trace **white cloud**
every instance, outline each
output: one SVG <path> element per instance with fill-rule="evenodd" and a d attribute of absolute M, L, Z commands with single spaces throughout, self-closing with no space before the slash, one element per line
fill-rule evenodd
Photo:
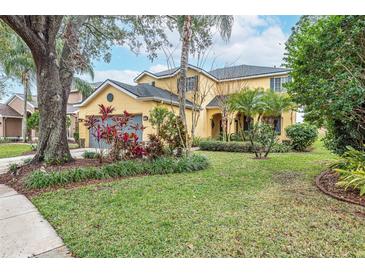
<path fill-rule="evenodd" d="M 95 73 L 94 82 L 105 81 L 106 79 L 110 79 L 118 81 L 129 84 L 134 84 L 133 80 L 140 72 L 132 70 L 106 70 L 100 71 L 96 70 Z M 91 80 L 89 79 L 85 79 L 89 81 Z"/>
<path fill-rule="evenodd" d="M 208 55 L 208 59 L 204 61 L 204 67 L 209 70 L 213 67 L 222 66 L 222 64 L 231 65 L 247 64 L 251 65 L 274 66 L 281 66 L 285 48 L 285 43 L 288 37 L 283 30 L 279 20 L 276 16 L 235 16 L 235 19 L 230 40 L 226 44 L 221 38 L 217 31 L 213 29 L 213 45 Z M 167 54 L 170 60 L 169 66 L 178 66 L 180 59 L 180 51 L 181 43 L 177 31 L 172 32 L 168 31 L 167 36 L 173 46 Z M 155 72 L 166 69 L 167 65 L 166 57 L 166 53 L 159 49 L 158 54 L 158 64 L 148 69 Z M 189 56 L 189 63 L 197 65 L 197 60 L 193 56 Z M 146 55 L 142 49 L 141 54 Z"/>
<path fill-rule="evenodd" d="M 231 38 L 228 43 L 224 43 L 220 38 L 218 34 L 215 35 L 213 51 L 218 61 L 224 62 L 228 65 L 247 64 L 268 66 L 281 65 L 287 38 L 277 20 L 273 17 L 245 16 L 236 16 Z"/>
<path fill-rule="evenodd" d="M 152 66 L 148 69 L 148 71 L 153 72 L 158 72 L 163 71 L 168 69 L 167 65 L 161 64 L 157 64 Z"/>

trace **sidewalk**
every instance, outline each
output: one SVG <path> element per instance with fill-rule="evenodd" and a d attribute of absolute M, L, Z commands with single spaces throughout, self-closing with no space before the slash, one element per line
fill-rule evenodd
<path fill-rule="evenodd" d="M 71 257 L 61 238 L 57 234 L 49 223 L 45 220 L 34 206 L 25 196 L 18 193 L 13 189 L 3 184 L 0 184 L 0 258 L 3 257 L 30 257 L 43 258 Z M 9 165 L 14 163 L 18 164 L 22 164 L 25 159 L 31 159 L 34 155 L 26 155 L 17 157 L 0 159 L 0 174 L 7 172 Z M 93 149 L 73 149 L 70 154 L 75 158 L 81 158 L 84 151 Z"/>
<path fill-rule="evenodd" d="M 27 257 L 71 257 L 61 238 L 56 233 L 47 221 L 42 217 L 38 211 L 26 197 L 17 193 L 16 191 L 0 183 L 0 257 L 22 258 Z"/>

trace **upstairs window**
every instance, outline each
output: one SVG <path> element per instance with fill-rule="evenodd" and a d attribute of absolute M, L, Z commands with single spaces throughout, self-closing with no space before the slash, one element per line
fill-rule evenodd
<path fill-rule="evenodd" d="M 198 76 L 193 76 L 191 77 L 187 77 L 186 82 L 186 91 L 197 91 L 198 89 Z M 179 87 L 180 79 L 178 79 L 177 84 L 178 89 Z"/>
<path fill-rule="evenodd" d="M 280 77 L 270 78 L 270 89 L 276 92 L 285 92 L 286 90 L 286 88 L 284 86 L 286 83 L 291 82 L 291 76 L 286 76 L 288 77 Z"/>

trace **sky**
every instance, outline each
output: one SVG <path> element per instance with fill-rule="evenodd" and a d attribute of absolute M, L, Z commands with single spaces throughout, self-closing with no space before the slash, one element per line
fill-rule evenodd
<path fill-rule="evenodd" d="M 300 16 L 235 16 L 234 23 L 230 40 L 226 43 L 220 38 L 218 32 L 213 35 L 213 46 L 209 49 L 209 53 L 205 59 L 203 67 L 208 71 L 219 67 L 246 64 L 251 65 L 274 66 L 281 66 L 285 48 L 285 42 L 291 33 L 291 29 L 295 24 L 299 20 Z M 106 80 L 107 78 L 131 84 L 134 84 L 133 80 L 138 74 L 144 70 L 148 70 L 154 72 L 160 71 L 168 68 L 165 54 L 161 51 L 158 52 L 158 57 L 152 62 L 143 51 L 137 55 L 131 52 L 127 47 L 121 46 L 116 46 L 112 48 L 112 57 L 110 62 L 106 63 L 102 61 L 94 61 L 93 65 L 95 73 L 95 77 L 92 81 L 88 76 L 82 76 L 85 80 L 97 82 Z M 180 43 L 178 34 L 169 32 L 168 35 L 169 41 L 171 41 L 175 50 L 172 56 L 175 64 L 179 65 L 179 49 Z M 21 86 L 14 84 L 10 88 L 16 92 L 22 92 Z M 201 64 L 195 58 L 191 58 L 190 63 L 194 65 Z M 32 92 L 35 93 L 35 87 Z"/>

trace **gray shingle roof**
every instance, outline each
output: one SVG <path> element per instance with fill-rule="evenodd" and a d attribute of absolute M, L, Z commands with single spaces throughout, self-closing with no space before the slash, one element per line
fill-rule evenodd
<path fill-rule="evenodd" d="M 231 79 L 245 77 L 255 76 L 269 74 L 285 72 L 290 72 L 290 69 L 286 68 L 266 67 L 261 66 L 243 65 L 239 65 L 237 66 L 236 66 L 221 68 L 210 71 L 209 74 L 213 75 L 216 78 L 220 80 Z"/>
<path fill-rule="evenodd" d="M 130 92 L 136 96 L 142 98 L 151 98 L 157 101 L 160 101 L 161 99 L 175 103 L 178 103 L 178 96 L 175 94 L 167 90 L 156 87 L 149 84 L 145 84 L 131 85 L 109 79 L 109 81 Z M 193 105 L 192 101 L 186 100 L 186 104 L 188 107 L 192 107 Z"/>
<path fill-rule="evenodd" d="M 21 114 L 16 111 L 12 108 L 5 104 L 0 103 L 0 116 L 9 117 L 17 117 L 21 118 L 22 116 Z"/>
<path fill-rule="evenodd" d="M 218 80 L 232 79 L 244 77 L 249 77 L 261 75 L 271 74 L 275 73 L 290 72 L 290 68 L 285 68 L 267 67 L 263 66 L 243 65 L 234 66 L 215 69 L 210 71 L 206 71 L 202 69 L 195 66 L 189 64 L 189 67 L 199 69 L 197 70 L 202 70 L 209 75 Z M 160 77 L 172 75 L 178 71 L 179 67 L 174 68 L 155 73 L 147 72 L 157 77 Z M 144 73 L 140 74 L 141 75 Z"/>
<path fill-rule="evenodd" d="M 212 108 L 219 107 L 219 95 L 215 96 L 206 106 L 208 108 Z M 227 97 L 227 95 L 223 95 L 223 97 Z"/>

